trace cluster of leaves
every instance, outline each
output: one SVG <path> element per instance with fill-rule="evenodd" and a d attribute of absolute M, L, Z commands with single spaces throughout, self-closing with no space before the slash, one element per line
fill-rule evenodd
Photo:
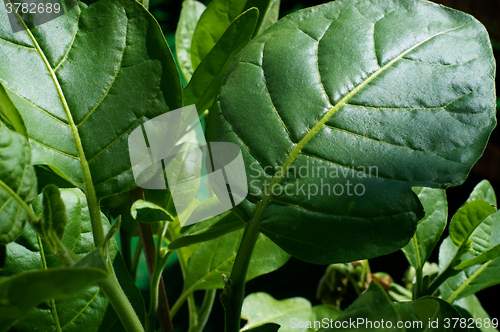
<path fill-rule="evenodd" d="M 2 257 L 0 261 L 0 331 L 54 330 L 59 331 L 173 331 L 171 318 L 186 301 L 190 311 L 190 332 L 202 331 L 214 303 L 215 289 L 225 289 L 220 297 L 226 311 L 226 332 L 240 331 L 240 316 L 249 320 L 243 330 L 276 331 L 286 318 L 348 320 L 353 317 L 414 320 L 457 314 L 450 304 L 496 282 L 494 270 L 499 251 L 494 195 L 484 183 L 450 222 L 450 238 L 441 245 L 440 274 L 432 281 L 424 275 L 424 264 L 446 225 L 444 189 L 413 189 L 417 186 L 441 188 L 461 184 L 483 151 L 495 123 L 494 64 L 489 38 L 483 26 L 470 16 L 422 0 L 378 1 L 336 1 L 294 13 L 277 22 L 280 0 L 214 0 L 207 6 L 192 0 L 184 1 L 176 35 L 177 66 L 157 22 L 141 3 L 130 0 L 83 1 L 61 17 L 37 27 L 12 34 L 7 15 L 0 16 L 0 53 L 8 55 L 0 59 L 0 200 Z M 137 189 L 128 153 L 128 135 L 151 118 L 193 103 L 206 123 L 206 140 L 231 142 L 240 146 L 248 176 L 249 195 L 233 210 L 188 227 L 181 227 L 178 220 L 202 214 L 215 203 L 195 187 L 184 193 L 190 202 L 178 216 L 169 191 Z M 312 307 L 306 299 L 278 301 L 263 293 L 251 294 L 244 300 L 244 282 L 282 266 L 292 256 L 313 263 L 346 263 L 399 251 L 403 247 L 416 276 L 411 295 L 401 286 L 388 291 L 412 302 L 394 305 L 375 283 L 344 313 L 330 303 Z M 370 274 L 366 263 L 332 267 L 324 282 L 330 279 L 334 292 L 354 280 L 360 295 L 373 279 L 383 283 L 387 276 Z M 192 162 L 197 150 L 184 148 L 199 143 L 192 131 L 180 133 L 175 148 L 181 151 L 169 163 L 191 178 L 200 179 L 202 171 Z M 185 278 L 182 293 L 169 311 L 161 273 L 175 251 Z M 134 282 L 140 250 L 144 250 L 151 280 L 148 311 Z M 318 195 L 318 188 L 350 187 L 363 187 L 363 195 Z M 293 170 L 302 169 L 336 169 L 344 176 L 303 176 Z M 37 18 L 19 12 L 16 17 L 20 25 Z M 206 292 L 201 306 L 196 305 L 193 293 L 198 290 Z M 131 237 L 141 240 L 132 255 Z M 113 236 L 118 230 L 121 240 L 121 253 Z M 432 302 L 434 311 L 419 310 Z M 180 74 L 188 84 L 182 89 Z M 431 297 L 439 289 L 442 298 Z"/>

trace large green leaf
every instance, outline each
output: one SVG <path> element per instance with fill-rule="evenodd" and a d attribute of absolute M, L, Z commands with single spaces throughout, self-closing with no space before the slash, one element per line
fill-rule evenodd
<path fill-rule="evenodd" d="M 419 221 L 416 232 L 411 241 L 402 249 L 410 264 L 416 269 L 422 268 L 424 264 L 429 258 L 432 251 L 438 242 L 447 224 L 448 208 L 445 190 L 440 189 L 422 188 L 415 188 L 414 191 L 418 196 L 424 208 L 425 213 L 425 217 Z"/>
<path fill-rule="evenodd" d="M 198 244 L 188 263 L 184 285 L 183 292 L 191 292 L 201 289 L 206 289 L 223 288 L 222 274 L 229 275 L 231 271 L 239 246 L 244 229 L 224 235 L 216 239 Z M 276 270 L 287 262 L 290 256 L 283 251 L 265 236 L 261 234 L 257 240 L 253 255 L 247 272 L 246 281 L 250 280 L 260 275 Z"/>
<path fill-rule="evenodd" d="M 339 0 L 296 12 L 281 20 L 249 43 L 239 54 L 228 71 L 218 99 L 218 110 L 210 113 L 207 131 L 208 140 L 234 142 L 241 147 L 247 169 L 249 196 L 237 207 L 243 216 L 261 220 L 261 231 L 286 251 L 298 258 L 315 263 L 345 262 L 388 254 L 406 245 L 414 233 L 418 220 L 424 216 L 422 206 L 410 188 L 417 186 L 446 188 L 463 182 L 472 166 L 482 154 L 488 138 L 495 125 L 494 61 L 487 32 L 481 24 L 470 16 L 426 1 L 416 0 L 385 1 Z"/>
<path fill-rule="evenodd" d="M 247 320 L 247 324 L 242 328 L 242 331 L 253 331 L 252 329 L 266 323 L 273 322 L 281 325 L 280 332 L 303 332 L 316 331 L 323 326 L 322 322 L 323 318 L 334 319 L 341 313 L 340 309 L 332 306 L 323 305 L 312 307 L 310 302 L 307 299 L 298 297 L 282 300 L 276 300 L 270 294 L 260 292 L 248 295 L 243 302 L 242 313 L 242 318 Z"/>
<path fill-rule="evenodd" d="M 99 199 L 135 187 L 130 163 L 127 141 L 128 133 L 147 117 L 153 117 L 181 106 L 181 89 L 179 77 L 173 58 L 157 22 L 139 2 L 127 0 L 103 0 L 87 5 L 81 2 L 67 14 L 35 28 L 16 33 L 11 32 L 7 15 L 0 16 L 0 81 L 23 117 L 30 140 L 34 164 L 47 164 L 74 184 L 91 194 L 93 185 Z"/>
<path fill-rule="evenodd" d="M 255 8 L 251 8 L 236 18 L 223 34 L 220 39 L 197 67 L 190 82 L 184 91 L 184 105 L 196 104 L 198 112 L 202 112 L 211 106 L 220 88 L 224 76 L 228 68 L 236 56 L 241 50 L 252 38 L 259 14 Z"/>
<path fill-rule="evenodd" d="M 61 299 L 71 295 L 94 282 L 99 281 L 107 277 L 107 274 L 100 269 L 88 268 L 69 268 L 31 271 L 18 274 L 0 281 L 0 331 L 4 332 L 13 324 L 20 319 L 32 308 L 41 303 L 54 299 Z M 34 325 L 31 331 L 35 330 L 39 327 Z"/>
<path fill-rule="evenodd" d="M 31 156 L 29 147 L 27 141 L 22 135 L 10 130 L 0 122 L 0 227 L 0 244 L 6 244 L 14 240 L 22 233 L 25 223 L 28 218 L 28 213 L 26 210 L 31 202 L 36 198 L 36 179 L 34 170 L 31 164 Z"/>
<path fill-rule="evenodd" d="M 280 0 L 248 0 L 246 4 L 246 8 L 250 8 L 254 7 L 259 10 L 259 18 L 257 22 L 256 29 L 253 35 L 258 35 L 262 33 L 273 24 L 278 20 L 279 14 Z"/>
<path fill-rule="evenodd" d="M 86 331 L 102 332 L 107 331 L 125 331 L 105 294 L 94 284 L 65 299 L 56 300 L 53 307 L 48 302 L 33 309 L 20 321 L 13 328 L 13 332 L 32 332 L 35 327 L 44 331 L 50 331 L 55 330 L 54 314 L 56 312 L 63 332 L 80 332 L 83 325 Z M 19 238 L 6 246 L 5 260 L 0 267 L 0 276 L 7 276 L 25 271 L 41 269 L 45 266 L 49 268 L 60 268 L 62 264 L 57 256 L 50 253 L 47 245 L 43 240 L 41 247 L 36 233 L 28 224 Z M 93 247 L 93 239 L 90 218 L 85 196 L 79 189 L 61 189 L 61 199 L 65 202 L 67 223 L 62 240 L 66 246 L 82 257 L 90 253 Z M 129 276 L 122 258 L 118 251 L 116 241 L 112 238 L 110 246 L 110 255 L 113 262 L 113 267 L 120 283 L 140 318 L 144 318 L 144 305 L 141 294 Z M 41 213 L 41 198 L 33 207 Z M 107 219 L 103 216 L 106 230 L 110 227 Z"/>
<path fill-rule="evenodd" d="M 323 332 L 328 331 L 388 331 L 404 331 L 404 329 L 397 327 L 397 322 L 402 320 L 399 315 L 394 306 L 381 286 L 372 281 L 368 290 L 362 295 L 345 311 L 333 322 L 331 322 L 329 327 L 319 330 Z M 373 328 L 373 322 L 379 322 L 379 327 Z M 382 319 L 385 323 L 381 326 Z M 356 324 L 352 325 L 353 320 Z"/>
<path fill-rule="evenodd" d="M 487 202 L 491 205 L 497 207 L 497 203 L 496 196 L 494 190 L 489 181 L 485 180 L 483 180 L 474 188 L 468 199 L 466 203 L 476 200 L 483 200 Z"/>
<path fill-rule="evenodd" d="M 182 2 L 182 7 L 175 35 L 175 49 L 179 67 L 186 81 L 189 82 L 194 71 L 191 62 L 191 46 L 193 34 L 198 21 L 203 12 L 205 11 L 206 7 L 203 3 L 195 0 L 187 0 Z"/>
<path fill-rule="evenodd" d="M 476 293 L 481 290 L 495 285 L 500 283 L 500 257 L 479 265 L 475 265 L 464 269 L 454 276 L 447 279 L 439 288 L 441 296 L 444 300 L 456 300 Z M 439 265 L 440 271 L 443 271 L 448 265 L 459 249 L 448 236 L 441 244 L 439 254 Z M 464 261 L 474 258 L 469 252 L 459 257 Z"/>

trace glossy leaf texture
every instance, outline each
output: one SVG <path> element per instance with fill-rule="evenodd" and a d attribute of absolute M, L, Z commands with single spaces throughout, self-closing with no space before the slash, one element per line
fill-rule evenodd
<path fill-rule="evenodd" d="M 198 21 L 203 12 L 205 11 L 206 7 L 203 3 L 195 0 L 187 0 L 182 2 L 182 7 L 175 35 L 175 49 L 180 71 L 184 76 L 186 82 L 189 82 L 194 71 L 191 62 L 191 48 L 192 38 Z"/>
<path fill-rule="evenodd" d="M 496 196 L 494 190 L 492 186 L 488 180 L 483 180 L 474 188 L 467 201 L 465 202 L 467 203 L 478 199 L 483 200 L 487 202 L 491 205 L 495 207 L 497 207 L 497 201 Z"/>
<path fill-rule="evenodd" d="M 333 306 L 325 305 L 320 305 L 313 307 L 307 299 L 298 297 L 282 300 L 276 300 L 270 294 L 262 293 L 252 293 L 245 298 L 242 309 L 242 318 L 248 321 L 241 331 L 253 331 L 252 329 L 266 323 L 273 322 L 281 325 L 280 332 L 315 332 L 322 327 L 320 323 L 313 326 L 314 321 L 321 322 L 323 318 L 335 320 L 341 313 L 340 309 Z"/>
<path fill-rule="evenodd" d="M 91 285 L 67 298 L 55 301 L 55 310 L 47 301 L 33 309 L 20 321 L 13 328 L 13 332 L 32 332 L 35 327 L 44 331 L 51 331 L 56 329 L 52 311 L 56 312 L 63 332 L 79 332 L 83 329 L 90 332 L 119 331 L 125 331 L 105 294 L 96 285 Z M 0 276 L 7 276 L 21 272 L 42 269 L 45 265 L 49 269 L 62 267 L 62 263 L 57 256 L 51 254 L 47 244 L 38 238 L 36 232 L 27 224 L 22 235 L 14 242 L 6 245 L 5 260 L 0 267 Z M 66 217 L 68 221 L 62 240 L 65 246 L 82 257 L 89 254 L 93 247 L 92 229 L 85 196 L 79 189 L 61 189 L 61 197 L 66 207 Z M 117 278 L 140 318 L 144 318 L 144 305 L 142 297 L 129 275 L 124 262 L 119 253 L 116 241 L 112 239 L 110 245 L 110 255 Z M 35 211 L 41 211 L 41 204 L 40 200 L 34 204 Z M 106 218 L 102 216 L 106 231 L 110 226 Z"/>
<path fill-rule="evenodd" d="M 454 276 L 447 279 L 439 288 L 441 296 L 445 301 L 457 300 L 476 293 L 481 290 L 495 285 L 500 283 L 500 257 L 479 265 L 475 265 L 464 269 Z M 439 254 L 439 264 L 440 272 L 444 270 L 459 249 L 448 236 L 441 244 Z M 463 261 L 474 258 L 469 252 L 460 257 Z"/>
<path fill-rule="evenodd" d="M 223 288 L 222 273 L 229 275 L 231 271 L 236 256 L 243 232 L 243 229 L 238 231 L 226 234 L 216 239 L 198 244 L 188 262 L 183 292 L 191 292 L 201 289 L 210 289 Z M 260 275 L 274 271 L 286 263 L 290 256 L 282 250 L 265 236 L 261 234 L 257 240 L 246 278 L 247 281 L 252 279 Z"/>
<path fill-rule="evenodd" d="M 27 141 L 22 135 L 10 130 L 0 122 L 0 226 L 0 244 L 6 244 L 16 239 L 22 232 L 28 217 L 27 209 L 29 209 L 29 205 L 36 199 L 36 188 L 37 184 L 34 170 L 31 164 L 31 156 L 29 146 Z"/>
<path fill-rule="evenodd" d="M 280 0 L 248 0 L 246 4 L 246 8 L 250 8 L 254 7 L 259 10 L 259 17 L 254 34 L 255 36 L 261 34 L 278 20 L 279 14 Z"/>
<path fill-rule="evenodd" d="M 284 18 L 249 43 L 238 55 L 225 78 L 218 99 L 217 111 L 210 113 L 207 130 L 208 140 L 234 142 L 241 147 L 247 170 L 249 196 L 236 208 L 247 218 L 261 219 L 261 231 L 286 251 L 299 259 L 315 263 L 346 262 L 383 255 L 399 249 L 408 243 L 424 213 L 421 205 L 411 188 L 417 186 L 445 188 L 463 183 L 472 166 L 481 155 L 495 123 L 494 60 L 487 32 L 481 24 L 470 16 L 426 1 L 416 0 L 384 1 L 340 0 L 296 12 Z"/>
<path fill-rule="evenodd" d="M 415 188 L 414 191 L 417 195 L 424 208 L 425 213 L 425 217 L 418 222 L 417 230 L 411 241 L 402 249 L 410 264 L 416 269 L 423 267 L 424 263 L 429 259 L 432 251 L 437 244 L 447 224 L 448 211 L 448 207 L 445 190 L 428 188 Z"/>
<path fill-rule="evenodd" d="M 25 272 L 0 280 L 0 331 L 3 332 L 7 331 L 9 327 L 24 316 L 30 309 L 43 302 L 47 302 L 51 299 L 63 299 L 73 294 L 97 281 L 103 280 L 108 274 L 101 270 L 93 268 L 66 268 L 62 269 L 39 270 Z M 38 326 L 33 326 L 31 330 L 36 330 Z"/>
<path fill-rule="evenodd" d="M 34 164 L 45 164 L 80 188 L 93 185 L 99 199 L 135 187 L 130 162 L 127 142 L 128 134 L 146 118 L 150 118 L 181 106 L 181 89 L 179 75 L 172 56 L 157 22 L 139 2 L 125 0 L 103 0 L 87 5 L 81 2 L 69 13 L 33 29 L 15 33 L 11 32 L 7 15 L 2 15 L 0 19 L 0 81 L 23 117 L 30 140 Z"/>
<path fill-rule="evenodd" d="M 393 304 L 389 299 L 383 288 L 373 281 L 368 290 L 363 294 L 352 304 L 333 322 L 329 328 L 324 328 L 318 331 L 324 332 L 327 331 L 348 331 L 371 330 L 368 324 L 368 328 L 359 321 L 361 325 L 353 326 L 349 323 L 363 318 L 363 322 L 370 321 L 376 321 L 381 322 L 382 318 L 386 324 L 382 327 L 380 326 L 375 330 L 388 332 L 389 331 L 404 331 L 404 329 L 396 327 L 396 322 L 401 320 L 399 313 L 396 310 Z M 388 321 L 392 321 L 392 327 L 387 326 Z"/>

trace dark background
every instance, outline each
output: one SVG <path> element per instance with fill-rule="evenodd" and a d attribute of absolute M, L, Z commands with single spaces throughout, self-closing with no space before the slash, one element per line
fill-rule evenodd
<path fill-rule="evenodd" d="M 325 270 L 326 265 L 316 265 L 307 263 L 291 258 L 289 262 L 279 270 L 257 278 L 247 283 L 246 294 L 254 292 L 267 292 L 277 299 L 282 299 L 299 296 L 307 298 L 314 306 L 321 303 L 315 298 L 317 285 Z M 497 127 L 493 133 L 483 156 L 474 167 L 466 182 L 461 186 L 447 190 L 450 217 L 455 212 L 465 201 L 475 185 L 483 179 L 488 179 L 494 187 L 497 193 L 500 193 L 500 135 Z M 491 36 L 494 47 L 495 56 L 498 60 L 500 53 L 500 0 L 442 0 L 437 2 L 472 14 L 486 26 Z M 174 45 L 174 35 L 182 4 L 181 0 L 150 0 L 150 10 L 159 22 L 173 51 Z M 402 283 L 403 275 L 408 266 L 407 262 L 402 251 L 369 260 L 372 272 L 387 272 L 392 276 L 395 282 Z M 182 290 L 182 276 L 178 264 L 170 264 L 164 273 L 168 296 L 171 306 Z M 500 284 L 476 294 L 492 318 L 500 318 Z M 223 331 L 223 310 L 220 302 L 216 299 L 211 317 L 204 331 L 209 332 L 218 332 Z M 280 18 L 296 10 L 326 2 L 318 0 L 307 1 L 293 0 L 282 0 L 280 12 Z M 188 320 L 187 305 L 184 305 L 174 319 L 175 331 L 184 332 L 188 330 Z M 350 304 L 355 298 L 352 288 L 342 303 L 343 308 Z M 203 291 L 197 291 L 195 295 L 200 304 L 203 296 Z M 429 261 L 437 262 L 437 248 Z M 449 234 L 446 229 L 442 239 Z M 210 0 L 206 0 L 202 3 L 208 4 Z M 145 298 L 149 296 L 145 290 Z"/>

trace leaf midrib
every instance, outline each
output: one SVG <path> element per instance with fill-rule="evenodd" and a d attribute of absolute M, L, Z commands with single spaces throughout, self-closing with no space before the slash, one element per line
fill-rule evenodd
<path fill-rule="evenodd" d="M 415 49 L 436 37 L 453 31 L 461 29 L 470 24 L 471 23 L 445 30 L 429 37 L 411 47 L 402 53 L 370 75 L 367 79 L 355 88 L 345 96 L 336 104 L 320 119 L 316 123 L 309 132 L 298 143 L 293 145 L 293 147 L 282 165 L 282 170 L 278 176 L 274 176 L 272 181 L 271 188 L 275 187 L 287 173 L 288 169 L 295 160 L 301 153 L 302 150 L 309 141 L 320 131 L 327 121 L 353 97 L 367 85 L 382 73 Z M 270 202 L 272 197 L 272 189 L 270 193 L 265 195 L 261 201 L 258 204 L 250 222 L 260 222 L 261 217 L 265 209 Z"/>
<path fill-rule="evenodd" d="M 91 217 L 93 233 L 94 235 L 95 245 L 98 246 L 103 242 L 104 234 L 97 198 L 90 171 L 89 165 L 84 152 L 80 136 L 64 94 L 54 71 L 40 47 L 36 39 L 18 13 L 16 11 L 16 16 L 24 28 L 26 33 L 33 42 L 36 49 L 46 66 L 54 83 L 68 120 L 75 142 L 84 177 L 85 187 L 85 193 L 87 197 L 88 204 Z M 7 0 L 8 2 L 12 4 L 11 0 Z"/>

